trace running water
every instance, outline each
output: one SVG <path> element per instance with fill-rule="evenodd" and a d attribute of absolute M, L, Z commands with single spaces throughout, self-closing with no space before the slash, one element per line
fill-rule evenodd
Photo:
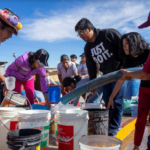
<path fill-rule="evenodd" d="M 59 102 L 56 106 L 51 109 L 51 119 L 54 115 L 55 117 L 56 112 L 58 111 L 64 106 L 62 102 Z"/>

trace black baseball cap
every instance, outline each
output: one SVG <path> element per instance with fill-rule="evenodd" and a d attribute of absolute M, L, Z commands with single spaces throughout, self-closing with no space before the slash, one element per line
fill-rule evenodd
<path fill-rule="evenodd" d="M 72 58 L 76 58 L 77 60 L 77 56 L 74 54 L 73 54 L 69 57 Z"/>
<path fill-rule="evenodd" d="M 46 50 L 42 49 L 38 49 L 40 50 L 36 51 L 35 56 L 41 66 L 48 66 L 48 61 L 47 63 L 49 56 L 49 54 Z"/>

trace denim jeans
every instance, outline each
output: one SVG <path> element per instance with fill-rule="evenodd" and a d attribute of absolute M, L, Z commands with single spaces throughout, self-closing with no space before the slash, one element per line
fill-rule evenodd
<path fill-rule="evenodd" d="M 121 120 L 122 122 L 123 106 L 123 102 L 125 93 L 126 83 L 122 86 L 122 87 L 118 93 L 114 98 L 113 100 L 114 102 L 114 109 L 110 108 L 109 113 L 109 134 L 114 136 L 115 135 L 117 134 L 119 127 L 120 129 Z M 106 105 L 107 108 L 108 101 L 111 94 L 113 90 L 116 83 L 117 82 L 113 82 L 111 83 L 110 83 L 98 88 L 96 91 L 102 96 L 103 93 L 103 97 L 102 97 Z M 96 94 L 94 95 L 89 99 L 88 103 L 97 102 L 98 102 L 97 96 Z M 95 101 L 94 99 L 95 97 Z"/>

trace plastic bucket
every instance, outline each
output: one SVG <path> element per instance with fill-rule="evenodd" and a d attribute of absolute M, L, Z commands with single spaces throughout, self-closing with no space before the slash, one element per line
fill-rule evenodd
<path fill-rule="evenodd" d="M 0 150 L 7 150 L 8 148 L 7 143 L 6 145 L 6 140 L 7 134 L 10 130 L 14 130 L 17 129 L 18 120 L 17 116 L 19 111 L 23 111 L 24 110 L 23 108 L 7 107 L 0 107 L 0 135 L 1 133 L 0 140 Z"/>
<path fill-rule="evenodd" d="M 19 129 L 21 130 L 16 130 L 8 132 L 7 137 L 7 143 L 9 150 L 18 150 L 22 148 L 24 150 L 40 150 L 41 135 L 41 131 L 36 129 Z"/>
<path fill-rule="evenodd" d="M 109 115 L 109 111 L 108 111 L 105 109 L 99 109 L 102 108 L 102 104 L 97 104 L 87 103 L 89 104 L 85 104 L 84 108 L 83 106 L 81 107 L 88 111 L 89 116 L 88 125 L 88 135 L 108 135 L 108 125 Z"/>
<path fill-rule="evenodd" d="M 140 80 L 138 79 L 132 79 L 128 81 L 126 81 L 127 85 L 126 83 L 126 88 L 125 97 L 123 98 L 127 99 L 131 99 L 133 95 L 134 96 L 137 96 L 139 92 Z"/>
<path fill-rule="evenodd" d="M 23 111 L 18 113 L 19 129 L 30 128 L 34 129 L 38 129 L 42 131 L 42 135 L 41 144 L 40 143 L 41 150 L 48 150 L 49 140 L 49 129 L 50 115 L 50 111 L 46 110 L 29 110 L 27 111 Z"/>
<path fill-rule="evenodd" d="M 58 149 L 61 150 L 79 150 L 78 140 L 82 137 L 87 135 L 88 116 L 88 112 L 85 110 L 61 110 L 63 111 L 59 111 L 58 115 L 57 113 L 56 115 L 58 130 Z"/>
<path fill-rule="evenodd" d="M 25 105 L 26 99 L 27 101 L 27 98 L 19 93 L 18 93 L 14 91 L 8 91 L 4 98 L 3 103 L 2 101 L 1 107 L 13 106 L 18 105 Z"/>
<path fill-rule="evenodd" d="M 72 104 L 67 104 L 63 106 L 60 110 L 70 110 L 68 109 L 75 110 L 80 110 L 80 108 L 76 106 L 75 106 Z M 54 130 L 54 134 L 53 134 L 55 138 L 56 138 L 56 143 L 58 146 L 58 138 L 57 140 L 58 134 L 57 123 L 56 114 L 54 118 L 55 120 L 55 124 L 54 129 L 52 125 L 52 132 L 53 133 L 53 128 Z M 57 111 L 57 115 L 59 115 L 59 111 Z M 51 108 L 54 107 L 53 105 Z"/>
<path fill-rule="evenodd" d="M 48 89 L 48 94 L 49 102 L 60 102 L 61 89 L 60 86 L 50 86 Z"/>
<path fill-rule="evenodd" d="M 120 140 L 116 138 L 104 135 L 92 135 L 90 136 L 86 136 L 79 139 L 80 150 L 121 150 L 121 146 L 122 144 L 121 140 Z"/>
<path fill-rule="evenodd" d="M 5 78 L 6 88 L 11 91 L 12 90 L 15 88 L 15 81 L 16 81 L 15 77 L 11 76 L 9 76 Z"/>

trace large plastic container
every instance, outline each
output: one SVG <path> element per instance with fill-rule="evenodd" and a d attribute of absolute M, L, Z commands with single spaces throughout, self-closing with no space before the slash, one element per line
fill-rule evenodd
<path fill-rule="evenodd" d="M 49 140 L 49 129 L 50 115 L 50 111 L 46 110 L 29 110 L 27 111 L 23 111 L 18 113 L 19 129 L 23 129 L 27 128 L 38 129 L 42 131 L 42 135 L 41 144 L 41 149 L 39 150 L 48 150 Z"/>
<path fill-rule="evenodd" d="M 49 102 L 60 102 L 61 90 L 60 86 L 50 86 L 48 89 L 48 94 Z"/>
<path fill-rule="evenodd" d="M 102 109 L 102 104 L 97 104 L 87 103 L 89 104 L 84 104 L 82 107 L 83 109 L 88 111 L 89 116 L 88 125 L 88 135 L 108 135 L 108 125 L 109 115 L 109 111 L 105 110 L 107 109 Z"/>
<path fill-rule="evenodd" d="M 137 96 L 139 92 L 140 80 L 138 79 L 132 79 L 128 81 L 126 81 L 126 90 L 124 99 L 131 99 L 133 95 L 134 96 Z"/>
<path fill-rule="evenodd" d="M 132 98 L 131 103 L 131 116 L 133 117 L 137 117 L 138 109 L 138 98 L 134 97 L 136 98 Z"/>
<path fill-rule="evenodd" d="M 58 112 L 56 116 L 58 129 L 58 149 L 61 150 L 79 150 L 78 140 L 82 137 L 87 135 L 88 117 L 88 112 L 85 110 L 63 110 Z"/>
<path fill-rule="evenodd" d="M 17 116 L 19 111 L 21 111 L 26 110 L 22 108 L 8 107 L 0 107 L 0 135 L 1 133 L 0 140 L 0 150 L 8 150 L 8 145 L 7 147 L 6 140 L 7 134 L 11 129 L 11 131 L 17 129 L 18 120 Z"/>
<path fill-rule="evenodd" d="M 91 136 L 86 136 L 79 139 L 80 150 L 121 150 L 121 146 L 122 144 L 121 140 L 117 139 L 117 138 L 104 135 L 89 135 Z"/>

